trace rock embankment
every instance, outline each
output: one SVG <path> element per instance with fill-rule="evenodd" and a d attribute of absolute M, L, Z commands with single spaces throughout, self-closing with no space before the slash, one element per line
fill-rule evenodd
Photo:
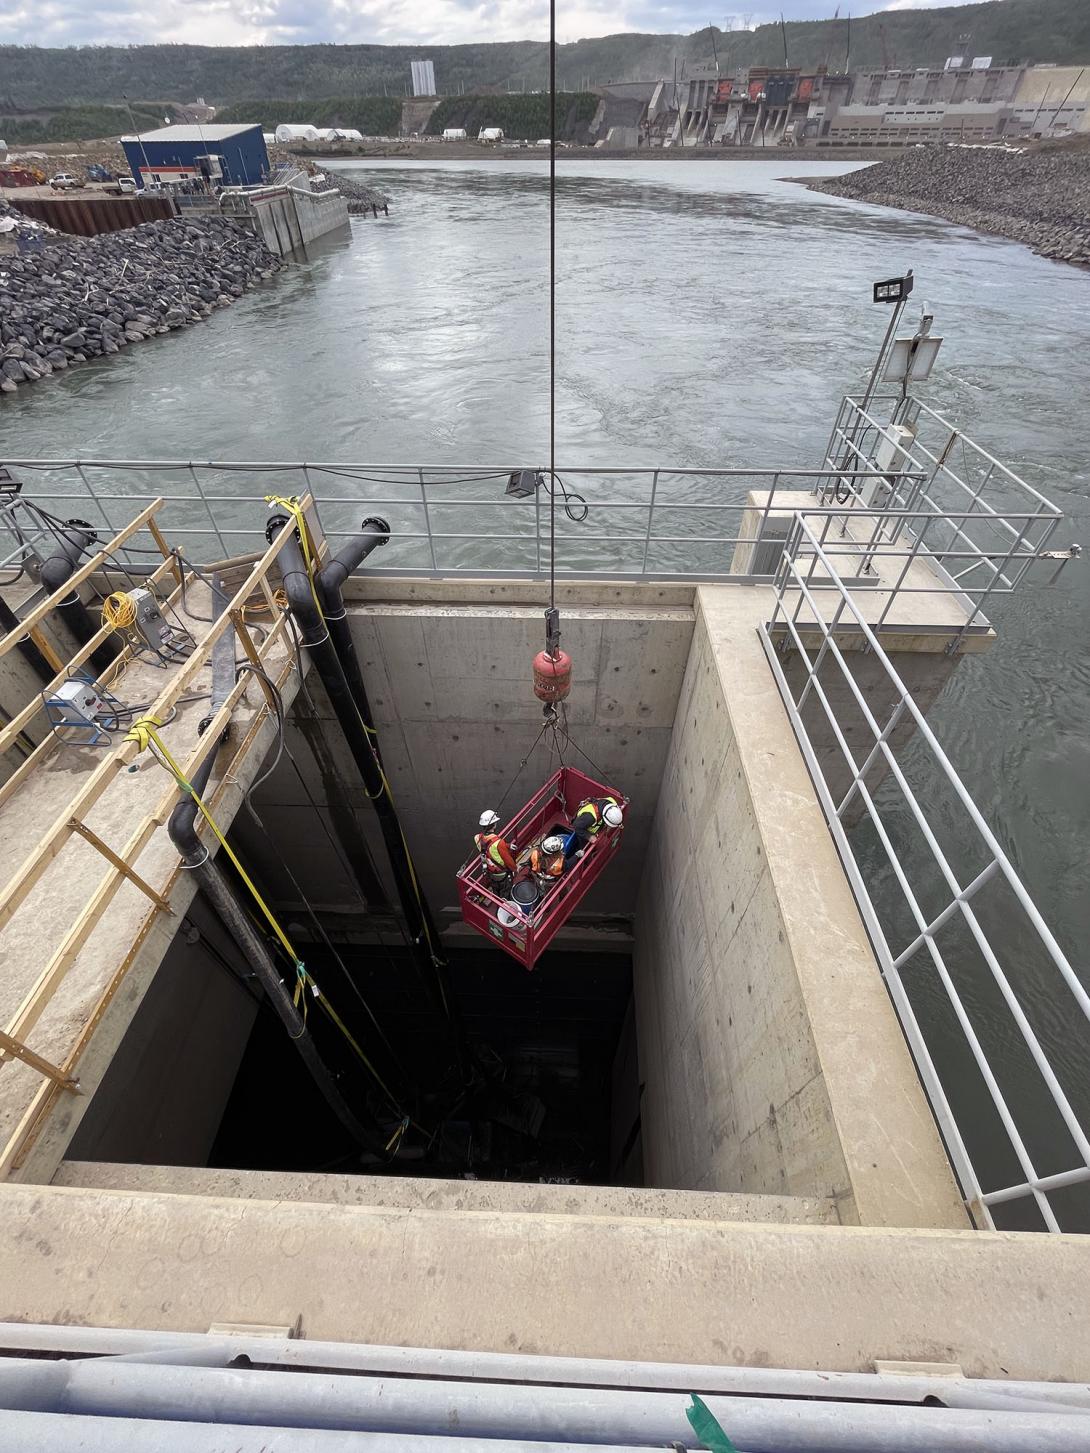
<path fill-rule="evenodd" d="M 1090 267 L 1090 144 L 1080 141 L 1019 152 L 957 146 L 915 149 L 857 172 L 808 184 L 812 190 L 937 216 L 956 223 L 1024 242 L 1042 256 Z"/>
<path fill-rule="evenodd" d="M 388 214 L 389 198 L 374 188 L 364 185 L 338 172 L 328 175 L 328 182 L 337 188 L 345 198 L 349 213 L 363 215 Z"/>
<path fill-rule="evenodd" d="M 42 249 L 0 256 L 0 391 L 8 393 L 72 364 L 115 353 L 129 345 L 198 322 L 277 271 L 283 266 L 256 235 L 224 218 L 189 220 L 175 218 L 91 238 L 53 236 Z"/>

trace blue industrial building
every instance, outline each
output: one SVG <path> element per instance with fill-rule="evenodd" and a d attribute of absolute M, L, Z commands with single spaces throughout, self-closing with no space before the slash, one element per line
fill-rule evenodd
<path fill-rule="evenodd" d="M 131 172 L 139 187 L 178 185 L 203 180 L 214 185 L 258 185 L 268 176 L 270 164 L 260 124 L 246 125 L 173 125 L 134 137 L 121 138 Z"/>

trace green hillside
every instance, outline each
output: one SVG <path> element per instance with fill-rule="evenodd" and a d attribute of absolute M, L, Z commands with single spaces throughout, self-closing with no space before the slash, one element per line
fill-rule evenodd
<path fill-rule="evenodd" d="M 128 110 L 121 108 L 93 104 L 57 109 L 44 116 L 0 114 L 0 136 L 10 143 L 31 144 L 38 142 L 58 142 L 114 136 L 132 131 L 132 121 L 140 129 L 153 129 L 163 124 L 165 112 L 134 107 L 131 120 Z"/>
<path fill-rule="evenodd" d="M 124 95 L 182 101 L 202 96 L 218 106 L 246 102 L 261 110 L 260 98 L 308 101 L 317 98 L 403 96 L 412 58 L 432 58 L 443 95 L 542 90 L 547 86 L 547 43 L 526 41 L 449 46 L 325 45 L 217 48 L 186 45 L 47 48 L 0 46 L 0 116 L 46 108 L 114 104 Z M 946 56 L 966 50 L 1004 60 L 1090 64 L 1090 0 L 988 0 L 980 4 L 886 12 L 850 21 L 851 67 L 878 67 L 887 55 L 891 65 L 905 68 L 940 65 Z M 674 64 L 713 60 L 713 43 L 722 67 L 782 63 L 783 43 L 778 23 L 728 34 L 710 27 L 688 36 L 625 34 L 575 42 L 558 48 L 559 88 L 578 92 L 587 84 L 672 74 Z M 843 68 L 847 50 L 848 22 L 841 19 L 786 24 L 789 61 L 808 67 Z"/>
<path fill-rule="evenodd" d="M 541 93 L 532 95 L 461 96 L 444 98 L 432 113 L 426 128 L 428 135 L 441 135 L 445 127 L 464 128 L 470 136 L 475 136 L 482 127 L 500 127 L 508 139 L 535 140 L 549 135 L 549 97 Z M 580 131 L 591 121 L 597 108 L 598 96 L 586 93 L 557 93 L 557 135 L 560 140 L 586 140 Z"/>
<path fill-rule="evenodd" d="M 309 101 L 267 100 L 236 103 L 217 112 L 216 121 L 224 123 L 260 123 L 265 130 L 272 130 L 279 124 L 313 125 L 317 127 L 355 129 L 367 136 L 383 136 L 396 135 L 400 126 L 402 105 L 399 98 L 365 97 L 327 97 Z"/>

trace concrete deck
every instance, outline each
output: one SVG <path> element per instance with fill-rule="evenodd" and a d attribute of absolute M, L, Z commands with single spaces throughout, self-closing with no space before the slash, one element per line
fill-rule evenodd
<path fill-rule="evenodd" d="M 301 1316 L 303 1335 L 317 1339 L 626 1359 L 865 1371 L 879 1358 L 960 1364 L 967 1376 L 1083 1381 L 1090 1378 L 1090 1237 L 745 1224 L 655 1218 L 383 1209 L 32 1186 L 0 1185 L 0 1274 L 6 1319 L 203 1332 L 214 1322 L 289 1325 Z"/>
<path fill-rule="evenodd" d="M 874 544 L 871 565 L 876 577 L 872 586 L 852 587 L 852 600 L 871 627 L 885 616 L 879 638 L 887 651 L 941 653 L 951 634 L 965 626 L 974 610 L 968 597 L 955 590 L 934 561 L 921 554 L 909 559 L 914 544 L 907 534 L 892 545 L 885 538 Z M 858 517 L 847 511 L 833 516 L 823 545 L 837 574 L 843 578 L 859 572 L 874 533 L 875 520 Z M 769 518 L 786 526 L 797 512 L 818 509 L 818 502 L 809 491 L 777 491 L 777 506 L 770 511 Z M 960 650 L 970 653 L 989 649 L 995 638 L 985 618 L 975 616 L 971 633 L 964 638 Z M 756 536 L 768 500 L 767 491 L 752 491 L 741 533 Z M 812 589 L 825 620 L 831 620 L 840 599 L 839 592 L 816 588 Z M 858 628 L 847 609 L 841 615 L 845 629 L 837 634 L 838 643 L 848 647 L 858 643 Z M 732 569 L 747 570 L 754 546 L 737 546 Z M 799 626 L 815 623 L 815 612 L 802 600 L 798 616 Z M 821 519 L 811 518 L 808 523 L 820 541 L 823 529 Z M 829 576 L 820 563 L 814 569 L 815 586 Z M 987 576 L 971 577 L 974 589 L 983 589 Z M 797 590 L 788 596 L 792 608 L 798 597 Z"/>

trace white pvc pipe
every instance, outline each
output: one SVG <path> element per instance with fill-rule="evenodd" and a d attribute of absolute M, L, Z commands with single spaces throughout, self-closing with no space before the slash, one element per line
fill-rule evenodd
<path fill-rule="evenodd" d="M 455 1428 L 465 1436 L 614 1445 L 618 1442 L 656 1446 L 690 1442 L 686 1394 L 463 1383 L 407 1378 L 350 1378 L 325 1374 L 232 1369 L 181 1368 L 108 1359 L 61 1364 L 14 1358 L 0 1365 L 0 1402 L 30 1411 L 59 1411 L 90 1415 L 151 1417 L 167 1420 L 349 1430 L 432 1437 Z M 1041 1453 L 1085 1453 L 1090 1444 L 1090 1415 L 1083 1412 L 1000 1412 L 897 1405 L 871 1406 L 711 1395 L 706 1402 L 730 1438 L 747 1453 L 975 1453 L 983 1449 L 1013 1448 Z"/>
<path fill-rule="evenodd" d="M 0 1446 L 25 1453 L 120 1453 L 124 1450 L 152 1450 L 156 1453 L 383 1453 L 546 1453 L 587 1453 L 584 1445 L 438 1436 L 430 1439 L 414 1435 L 195 1423 L 43 1413 L 0 1411 Z M 628 1445 L 608 1445 L 603 1453 L 646 1453 L 646 1449 Z"/>
<path fill-rule="evenodd" d="M 132 1358 L 152 1354 L 178 1365 L 209 1364 L 210 1348 L 225 1366 L 240 1355 L 260 1364 L 303 1370 L 321 1369 L 466 1380 L 668 1391 L 915 1403 L 931 1399 L 949 1407 L 1009 1409 L 1047 1404 L 1056 1412 L 1065 1407 L 1090 1411 L 1090 1384 L 898 1374 L 701 1365 L 378 1345 L 245 1336 L 216 1337 L 205 1333 L 118 1329 L 0 1322 L 0 1351 Z"/>

